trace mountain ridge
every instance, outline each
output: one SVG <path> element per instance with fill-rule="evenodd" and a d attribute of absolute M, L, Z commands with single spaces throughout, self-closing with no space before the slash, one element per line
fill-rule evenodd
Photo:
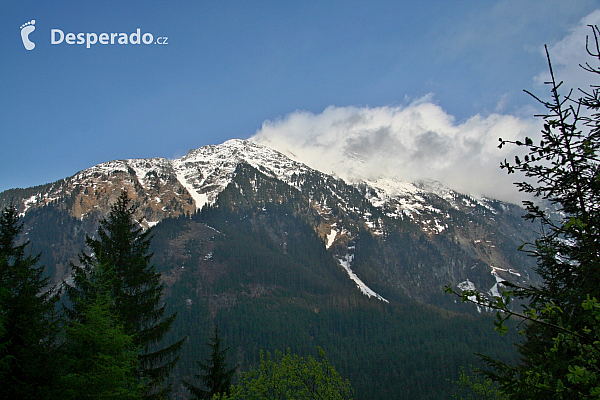
<path fill-rule="evenodd" d="M 164 219 L 190 216 L 216 204 L 218 198 L 233 181 L 240 165 L 248 165 L 259 173 L 283 184 L 305 196 L 307 204 L 316 214 L 313 229 L 363 295 L 389 301 L 363 279 L 379 268 L 376 280 L 383 288 L 390 285 L 408 293 L 416 290 L 407 283 L 397 282 L 401 278 L 419 285 L 411 276 L 396 272 L 404 268 L 391 261 L 390 257 L 403 257 L 388 244 L 397 231 L 410 231 L 411 238 L 405 245 L 414 246 L 413 242 L 418 235 L 425 235 L 423 240 L 441 251 L 436 264 L 445 264 L 444 258 L 454 253 L 461 261 L 461 273 L 446 274 L 449 282 L 457 285 L 483 285 L 491 295 L 495 294 L 502 280 L 518 281 L 530 276 L 530 268 L 522 269 L 512 263 L 504 250 L 499 251 L 492 232 L 497 224 L 504 224 L 501 229 L 523 241 L 522 228 L 514 219 L 521 207 L 491 199 L 479 199 L 459 193 L 435 181 L 404 182 L 383 177 L 376 180 L 348 182 L 316 170 L 277 151 L 249 140 L 231 139 L 219 145 L 211 145 L 191 150 L 183 157 L 173 160 L 162 158 L 115 160 L 96 165 L 56 182 L 27 189 L 0 192 L 0 205 L 14 200 L 22 216 L 52 203 L 78 220 L 96 221 L 103 217 L 122 190 L 127 190 L 144 219 L 140 221 L 144 227 L 153 227 Z M 356 243 L 371 235 L 379 245 L 383 266 L 376 266 L 369 270 L 357 263 L 361 258 L 356 252 Z M 467 262 L 487 265 L 489 277 L 474 278 L 465 271 Z M 429 286 L 427 295 L 411 295 L 426 302 L 433 294 L 434 288 Z M 255 183 L 250 182 L 249 191 L 256 191 Z M 433 280 L 442 287 L 441 275 Z M 508 214 L 512 221 L 508 224 L 502 220 Z M 503 238 L 513 244 L 519 241 Z M 354 264 L 363 271 L 357 273 Z M 447 263 L 457 262 L 452 257 Z M 391 283 L 384 283 L 383 276 Z"/>

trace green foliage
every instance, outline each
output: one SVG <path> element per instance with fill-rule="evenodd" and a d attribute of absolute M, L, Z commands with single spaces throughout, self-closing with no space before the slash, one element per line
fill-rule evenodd
<path fill-rule="evenodd" d="M 320 361 L 312 357 L 303 358 L 289 352 L 283 354 L 277 351 L 274 358 L 267 352 L 266 357 L 261 351 L 261 359 L 259 367 L 241 375 L 240 383 L 233 387 L 230 395 L 215 396 L 215 398 L 223 400 L 245 399 L 249 400 L 278 399 L 303 399 L 340 400 L 352 398 L 352 389 L 349 382 L 341 378 L 325 357 L 323 350 L 319 348 L 319 355 Z"/>
<path fill-rule="evenodd" d="M 109 290 L 107 279 L 99 281 L 96 287 L 97 294 L 90 303 L 81 305 L 81 313 L 78 319 L 71 322 L 66 329 L 66 341 L 65 345 L 66 359 L 66 374 L 60 379 L 64 398 L 69 399 L 141 399 L 143 387 L 135 372 L 138 363 L 137 356 L 137 350 L 134 344 L 134 337 L 125 333 L 123 328 L 115 314 L 114 301 Z"/>
<path fill-rule="evenodd" d="M 593 84 L 588 91 L 579 89 L 582 97 L 575 98 L 572 90 L 563 96 L 560 90 L 562 82 L 557 82 L 547 52 L 550 71 L 551 100 L 545 101 L 533 96 L 547 108 L 539 145 L 527 137 L 524 142 L 500 140 L 500 148 L 509 143 L 526 148 L 526 155 L 515 158 L 514 164 L 505 160 L 501 166 L 510 173 L 521 172 L 529 179 L 517 184 L 520 190 L 539 198 L 545 202 L 526 201 L 526 219 L 540 222 L 542 227 L 541 237 L 534 243 L 522 246 L 524 250 L 537 259 L 536 271 L 542 279 L 542 285 L 522 287 L 506 283 L 507 288 L 499 296 L 489 299 L 473 290 L 457 293 L 462 300 L 498 310 L 495 330 L 502 334 L 507 331 L 505 323 L 511 316 L 525 321 L 521 332 L 525 339 L 518 349 L 522 357 L 521 364 L 510 365 L 487 356 L 482 357 L 492 369 L 485 374 L 499 385 L 509 399 L 543 398 L 550 399 L 597 399 L 600 395 L 600 371 L 597 365 L 600 354 L 600 315 L 598 301 L 600 294 L 600 160 L 600 89 Z M 599 28 L 591 25 L 594 37 L 588 52 L 596 62 L 600 61 Z M 526 301 L 522 311 L 518 312 L 509 306 L 513 299 Z M 600 74 L 600 68 L 587 64 L 582 67 L 596 77 Z M 556 208 L 558 213 L 548 212 L 547 203 Z M 456 293 L 451 287 L 446 287 L 447 292 Z"/>
<path fill-rule="evenodd" d="M 58 332 L 58 320 L 55 313 L 55 305 L 58 300 L 58 295 L 54 288 L 47 287 L 48 279 L 43 277 L 44 268 L 36 266 L 40 255 L 26 255 L 28 242 L 17 245 L 22 228 L 16 208 L 10 205 L 2 210 L 0 217 L 0 326 L 0 376 L 1 398 L 37 399 L 52 398 L 58 371 L 59 359 L 56 346 L 56 336 Z"/>
<path fill-rule="evenodd" d="M 221 349 L 221 339 L 218 325 L 215 325 L 214 335 L 208 344 L 211 349 L 210 357 L 204 363 L 198 362 L 198 365 L 203 374 L 194 375 L 201 380 L 204 385 L 208 390 L 204 390 L 196 386 L 184 381 L 184 385 L 195 399 L 212 399 L 213 395 L 218 394 L 229 394 L 232 380 L 237 368 L 228 369 L 227 362 L 227 353 L 230 348 Z"/>
<path fill-rule="evenodd" d="M 163 286 L 160 281 L 160 275 L 150 261 L 152 255 L 149 251 L 151 240 L 151 230 L 144 231 L 134 217 L 136 208 L 128 197 L 124 191 L 112 207 L 108 217 L 100 221 L 96 238 L 85 237 L 91 254 L 80 253 L 80 266 L 73 266 L 73 276 L 74 284 L 66 290 L 72 305 L 69 315 L 72 320 L 78 320 L 86 311 L 86 307 L 95 302 L 98 293 L 96 289 L 99 282 L 107 282 L 109 295 L 114 302 L 111 306 L 115 315 L 122 324 L 125 334 L 132 336 L 135 347 L 139 349 L 138 378 L 147 382 L 148 396 L 164 396 L 171 389 L 168 385 L 160 388 L 177 362 L 179 350 L 185 339 L 160 349 L 160 342 L 173 324 L 176 314 L 164 317 L 165 305 L 162 301 Z"/>
<path fill-rule="evenodd" d="M 453 395 L 453 399 L 464 400 L 505 400 L 508 398 L 498 389 L 498 385 L 488 378 L 483 377 L 479 374 L 475 373 L 467 373 L 463 367 L 460 367 L 459 378 L 456 384 L 464 389 L 462 393 Z"/>

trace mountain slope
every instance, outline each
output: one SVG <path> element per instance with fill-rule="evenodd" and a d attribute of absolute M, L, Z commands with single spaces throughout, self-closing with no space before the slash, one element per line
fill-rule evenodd
<path fill-rule="evenodd" d="M 231 140 L 217 146 L 206 146 L 192 151 L 175 161 L 162 158 L 121 160 L 99 164 L 60 181 L 34 188 L 9 190 L 0 194 L 0 204 L 13 200 L 25 216 L 34 215 L 47 207 L 64 212 L 83 223 L 80 233 L 93 233 L 94 222 L 107 213 L 110 205 L 122 190 L 126 190 L 139 208 L 143 226 L 153 226 L 165 219 L 194 214 L 204 207 L 226 202 L 223 196 L 232 196 L 233 189 L 226 190 L 234 181 L 237 186 L 238 197 L 255 198 L 265 203 L 265 188 L 256 186 L 257 173 L 286 189 L 278 197 L 300 196 L 311 215 L 310 226 L 323 241 L 325 247 L 362 293 L 386 301 L 395 296 L 407 296 L 425 302 L 438 302 L 440 287 L 448 283 L 459 285 L 474 285 L 493 294 L 500 280 L 527 281 L 530 276 L 531 262 L 514 250 L 523 242 L 532 238 L 532 231 L 519 219 L 520 207 L 489 199 L 476 199 L 453 191 L 436 182 L 405 183 L 384 178 L 350 184 L 310 168 L 262 145 L 242 140 Z M 67 261 L 76 259 L 72 252 L 60 259 L 57 280 L 65 277 Z M 240 171 L 249 172 L 245 165 L 253 170 L 254 177 L 235 181 Z"/>
<path fill-rule="evenodd" d="M 231 348 L 232 363 L 239 363 L 243 371 L 258 362 L 260 350 L 271 351 L 289 348 L 296 354 L 314 354 L 316 346 L 322 346 L 338 370 L 353 383 L 357 399 L 451 399 L 453 385 L 447 379 L 455 379 L 460 366 L 477 363 L 473 352 L 491 352 L 505 359 L 512 356 L 512 336 L 502 338 L 492 333 L 490 316 L 475 318 L 412 302 L 403 292 L 384 287 L 391 295 L 388 303 L 362 294 L 347 276 L 314 228 L 322 218 L 304 193 L 276 179 L 266 176 L 248 164 L 239 164 L 233 179 L 219 196 L 214 204 L 189 218 L 183 217 L 163 220 L 154 230 L 153 252 L 169 288 L 168 303 L 179 315 L 173 336 L 190 335 L 190 351 L 183 356 L 179 373 L 189 377 L 197 359 L 201 359 L 212 321 L 218 322 Z M 369 259 L 359 243 L 354 252 Z M 365 243 L 364 247 L 371 249 L 373 243 Z"/>

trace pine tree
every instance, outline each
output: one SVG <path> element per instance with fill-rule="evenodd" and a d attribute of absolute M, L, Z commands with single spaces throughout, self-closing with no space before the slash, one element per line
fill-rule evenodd
<path fill-rule="evenodd" d="M 93 280 L 104 271 L 95 268 L 99 265 L 104 265 L 113 275 L 110 281 L 110 289 L 114 302 L 115 315 L 123 323 L 124 333 L 133 336 L 134 344 L 139 350 L 137 376 L 148 384 L 145 398 L 158 398 L 167 394 L 170 390 L 170 385 L 163 384 L 176 364 L 179 357 L 179 352 L 185 338 L 167 347 L 160 348 L 160 342 L 168 331 L 176 318 L 176 314 L 165 317 L 165 304 L 161 302 L 163 287 L 160 281 L 160 275 L 150 262 L 152 255 L 149 251 L 152 237 L 151 230 L 143 230 L 139 222 L 135 220 L 136 208 L 128 197 L 124 190 L 113 206 L 107 218 L 101 220 L 97 232 L 97 238 L 85 237 L 90 253 L 80 253 L 80 266 L 73 266 L 73 285 L 66 290 L 73 307 L 68 314 L 72 318 L 83 313 L 81 306 L 92 304 L 95 299 Z"/>
<path fill-rule="evenodd" d="M 204 363 L 196 362 L 203 373 L 196 375 L 208 390 L 204 390 L 196 386 L 184 381 L 184 385 L 192 395 L 194 399 L 212 399 L 214 394 L 229 394 L 232 379 L 238 367 L 228 369 L 227 362 L 227 353 L 230 348 L 221 349 L 221 339 L 218 325 L 215 325 L 214 335 L 207 344 L 212 350 L 209 358 Z"/>
<path fill-rule="evenodd" d="M 74 320 L 66 327 L 65 360 L 66 372 L 61 379 L 62 395 L 64 399 L 102 399 L 107 398 L 128 400 L 141 399 L 143 386 L 136 376 L 137 358 L 137 350 L 134 344 L 134 337 L 125 333 L 123 327 L 115 313 L 113 293 L 110 289 L 112 271 L 105 271 L 105 266 L 100 264 L 95 268 L 106 273 L 97 273 L 96 278 L 91 283 L 94 296 L 90 303 L 80 305 L 81 312 L 78 319 Z"/>
<path fill-rule="evenodd" d="M 41 255 L 26 255 L 28 242 L 18 245 L 19 236 L 23 229 L 16 208 L 11 205 L 2 210 L 0 217 L 0 318 L 2 326 L 0 330 L 0 361 L 3 365 L 0 369 L 0 398 L 13 399 L 36 399 L 53 398 L 54 385 L 57 379 L 58 352 L 55 339 L 58 332 L 58 320 L 55 316 L 55 305 L 58 300 L 58 294 L 54 289 L 48 287 L 48 278 L 43 277 L 44 267 L 36 266 Z"/>
<path fill-rule="evenodd" d="M 536 143 L 530 138 L 520 141 L 508 141 L 500 139 L 500 147 L 509 143 L 525 149 L 526 153 L 512 162 L 504 161 L 501 166 L 511 173 L 522 172 L 528 179 L 517 184 L 520 190 L 540 198 L 541 202 L 525 201 L 526 219 L 540 222 L 542 228 L 538 241 L 522 248 L 538 260 L 536 270 L 542 280 L 541 285 L 521 287 L 507 283 L 502 295 L 489 300 L 475 291 L 466 291 L 461 294 L 463 301 L 475 301 L 482 305 L 499 310 L 495 330 L 506 332 L 505 320 L 514 315 L 525 321 L 522 331 L 525 339 L 518 347 L 523 361 L 517 365 L 510 365 L 488 357 L 482 357 L 493 368 L 485 374 L 500 385 L 500 389 L 511 399 L 543 398 L 548 399 L 596 399 L 600 398 L 600 285 L 600 88 L 592 84 L 588 90 L 580 90 L 578 99 L 572 91 L 562 94 L 561 83 L 556 80 L 547 50 L 550 78 L 551 98 L 546 101 L 532 95 L 547 109 L 540 142 Z M 600 31 L 597 26 L 591 26 L 595 38 L 588 50 L 597 66 L 586 65 L 582 67 L 596 77 L 600 74 Z M 515 298 L 525 303 L 523 311 L 519 312 L 507 306 Z M 557 210 L 555 213 L 549 212 L 548 204 Z"/>

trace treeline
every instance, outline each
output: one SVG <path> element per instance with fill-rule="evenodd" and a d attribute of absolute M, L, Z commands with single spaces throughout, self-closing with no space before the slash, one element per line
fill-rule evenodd
<path fill-rule="evenodd" d="M 175 376 L 191 380 L 197 359 L 208 358 L 204 344 L 213 324 L 218 324 L 231 349 L 231 363 L 239 363 L 241 372 L 260 366 L 260 351 L 277 352 L 288 348 L 301 357 L 317 357 L 316 348 L 320 346 L 341 375 L 351 381 L 356 399 L 387 399 L 392 398 L 451 399 L 460 370 L 478 362 L 475 352 L 490 352 L 508 361 L 514 360 L 513 336 L 501 338 L 489 331 L 490 317 L 453 313 L 400 298 L 389 305 L 362 295 L 337 265 L 305 218 L 311 217 L 298 213 L 297 200 L 277 203 L 253 204 L 238 197 L 236 210 L 227 207 L 228 203 L 218 203 L 189 219 L 169 220 L 154 229 L 156 239 L 155 256 L 162 261 L 173 244 L 185 249 L 195 223 L 207 224 L 217 230 L 208 235 L 198 232 L 194 237 L 194 247 L 204 249 L 193 257 L 185 257 L 178 280 L 169 288 L 169 307 L 179 312 L 173 328 L 173 338 L 189 334 L 188 351 L 183 351 Z M 367 251 L 375 245 L 366 234 L 358 243 L 368 256 L 354 262 L 368 264 L 368 257 L 380 254 L 379 250 Z M 418 247 L 413 249 L 414 237 L 408 234 L 405 240 L 409 251 L 417 257 Z M 225 190 L 237 191 L 236 180 Z"/>
<path fill-rule="evenodd" d="M 1 398 L 12 399 L 97 399 L 101 398 L 144 399 L 164 398 L 172 391 L 166 379 L 176 364 L 184 337 L 166 346 L 162 340 L 175 320 L 176 314 L 165 315 L 160 275 L 149 261 L 150 231 L 143 232 L 134 218 L 135 209 L 124 191 L 112 208 L 108 217 L 100 221 L 96 238 L 86 237 L 87 251 L 80 252 L 79 265 L 72 265 L 73 270 L 70 282 L 57 286 L 48 287 L 49 279 L 43 276 L 43 267 L 37 265 L 40 255 L 28 255 L 26 249 L 29 243 L 18 244 L 22 229 L 16 208 L 12 206 L 5 207 L 0 216 L 0 388 Z M 64 291 L 65 303 L 59 307 L 59 300 Z"/>
<path fill-rule="evenodd" d="M 207 357 L 204 341 L 210 333 L 211 323 L 218 323 L 231 349 L 230 358 L 232 363 L 239 363 L 243 372 L 260 364 L 260 350 L 274 352 L 290 348 L 301 357 L 316 356 L 316 347 L 320 346 L 341 375 L 352 383 L 356 399 L 450 399 L 455 388 L 453 381 L 458 379 L 459 370 L 479 363 L 474 353 L 486 352 L 506 361 L 515 361 L 515 353 L 512 344 L 519 339 L 512 335 L 501 338 L 490 330 L 491 317 L 472 317 L 414 303 L 391 306 L 359 296 L 354 297 L 300 296 L 292 290 L 280 289 L 262 297 L 239 296 L 229 304 L 222 304 L 217 310 L 211 309 L 210 298 L 200 299 L 187 292 L 194 301 L 188 308 L 183 298 L 174 333 L 174 337 L 190 331 L 189 351 L 183 352 L 176 374 L 189 378 L 194 370 L 196 360 Z"/>

